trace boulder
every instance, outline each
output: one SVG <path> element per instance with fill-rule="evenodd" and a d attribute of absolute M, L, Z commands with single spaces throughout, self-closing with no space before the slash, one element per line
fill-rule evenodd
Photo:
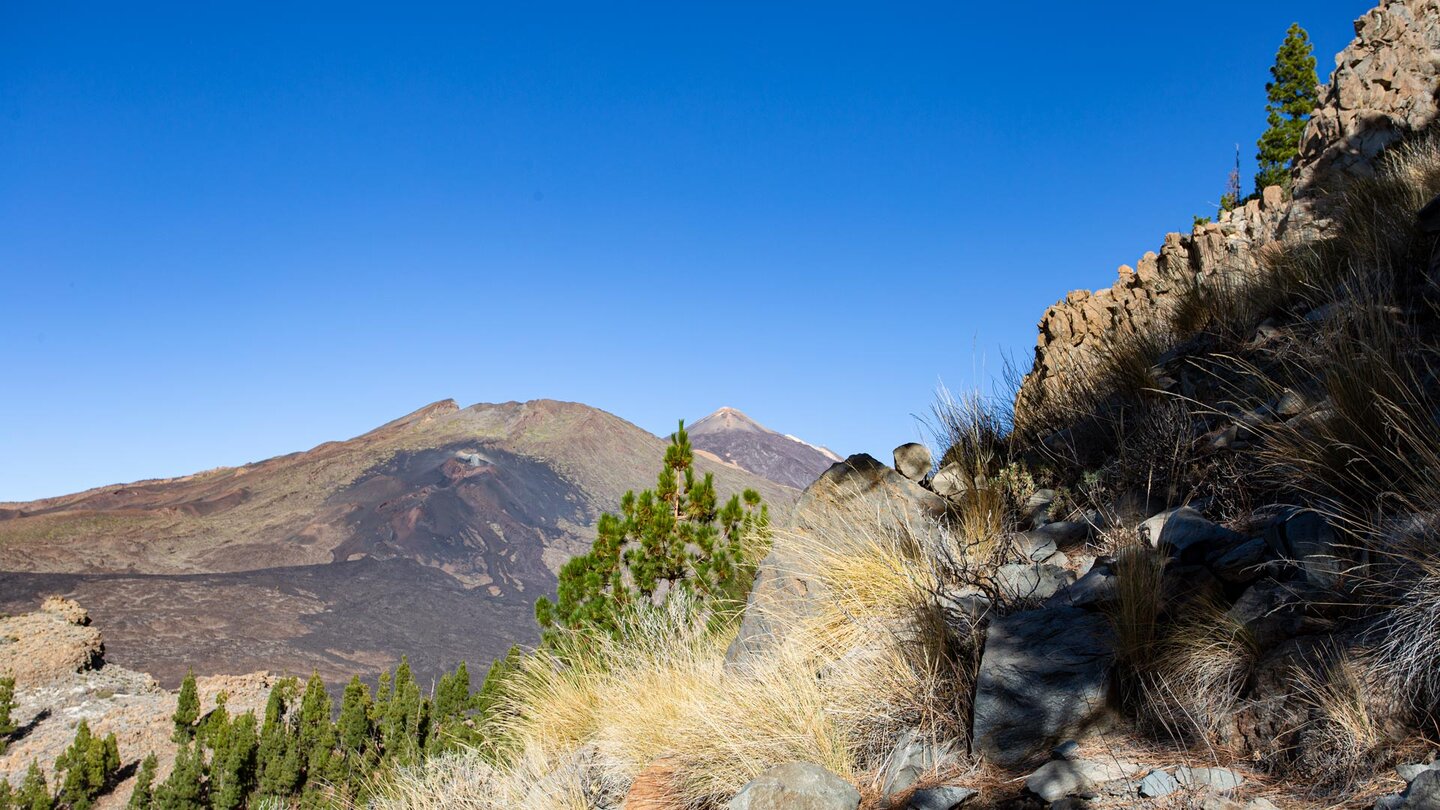
<path fill-rule="evenodd" d="M 1010 600 L 1047 600 L 1061 590 L 1075 581 L 1075 572 L 1047 563 L 1042 564 L 1007 564 L 998 567 L 994 575 L 996 588 L 1003 597 Z"/>
<path fill-rule="evenodd" d="M 1254 538 L 1231 548 L 1212 555 L 1207 560 L 1207 566 L 1216 577 L 1230 584 L 1247 584 L 1259 578 L 1263 566 L 1270 558 L 1270 548 L 1262 538 Z"/>
<path fill-rule="evenodd" d="M 1055 555 L 1060 553 L 1054 538 L 1039 532 L 1032 531 L 1012 535 L 1015 553 L 1021 557 L 1033 562 L 1044 562 Z"/>
<path fill-rule="evenodd" d="M 817 536 L 828 542 L 839 542 L 852 535 L 858 537 L 881 521 L 894 525 L 924 526 L 935 523 L 950 509 L 947 502 L 869 455 L 859 453 L 833 465 L 803 492 L 792 512 L 787 534 Z M 739 632 L 726 654 L 727 665 L 736 666 L 771 647 L 786 627 L 810 614 L 822 589 L 821 583 L 804 568 L 799 555 L 792 552 L 783 535 L 778 537 L 757 571 Z"/>
<path fill-rule="evenodd" d="M 1183 786 L 1191 790 L 1205 790 L 1221 793 L 1227 793 L 1237 789 L 1245 780 L 1240 774 L 1225 768 L 1193 768 L 1186 766 L 1181 766 L 1176 769 L 1175 779 Z"/>
<path fill-rule="evenodd" d="M 1072 584 L 1062 589 L 1047 600 L 1046 606 L 1065 606 L 1091 608 L 1099 607 L 1113 602 L 1117 597 L 1118 578 L 1112 566 L 1113 558 L 1097 558 L 1085 574 Z"/>
<path fill-rule="evenodd" d="M 945 786 L 934 788 L 917 790 L 912 796 L 908 805 L 908 810 L 956 810 L 978 794 L 974 789 L 956 786 Z"/>
<path fill-rule="evenodd" d="M 922 480 L 930 473 L 932 465 L 932 456 L 929 449 L 923 444 L 912 442 L 897 446 L 894 451 L 894 468 L 908 479 L 918 482 Z"/>
<path fill-rule="evenodd" d="M 1114 634 L 1109 621 L 1103 616 L 1074 607 L 1052 607 L 1019 612 L 991 620 L 977 677 L 972 718 L 972 754 L 1009 768 L 1041 757 L 1061 740 L 1079 737 L 1104 725 L 1111 717 L 1109 702 L 1109 676 L 1113 661 Z"/>
<path fill-rule="evenodd" d="M 933 477 L 931 481 L 931 488 L 936 494 L 949 498 L 956 498 L 969 489 L 969 480 L 958 463 L 952 462 L 943 466 Z"/>
<path fill-rule="evenodd" d="M 1264 539 L 1276 555 L 1300 565 L 1308 584 L 1318 587 L 1333 587 L 1338 583 L 1342 570 L 1347 566 L 1343 559 L 1346 549 L 1342 549 L 1336 533 L 1323 516 L 1312 510 L 1294 510 L 1281 515 L 1266 527 Z"/>
<path fill-rule="evenodd" d="M 1199 562 L 1209 555 L 1238 545 L 1247 540 L 1244 536 L 1211 522 L 1193 508 L 1186 506 L 1160 513 L 1144 521 L 1139 529 L 1141 539 L 1152 547 L 1165 550 L 1172 556 L 1187 562 Z"/>
<path fill-rule="evenodd" d="M 1375 807 L 1387 810 L 1440 810 L 1440 771 L 1430 769 L 1426 769 L 1414 777 L 1403 792 L 1397 796 L 1387 797 L 1377 801 Z"/>
<path fill-rule="evenodd" d="M 1126 778 L 1139 770 L 1135 764 L 1117 760 L 1095 761 L 1080 759 L 1061 759 L 1048 762 L 1026 778 L 1025 785 L 1027 790 L 1046 801 L 1054 802 L 1070 796 L 1092 793 L 1105 783 Z"/>
<path fill-rule="evenodd" d="M 1055 521 L 1032 529 L 1024 533 L 1028 537 L 1037 540 L 1048 540 L 1054 543 L 1060 550 L 1068 550 L 1088 540 L 1093 531 L 1093 525 L 1085 521 Z"/>
<path fill-rule="evenodd" d="M 730 810 L 857 810 L 861 796 L 854 787 L 818 764 L 795 762 L 774 767 L 747 783 L 725 806 Z"/>
<path fill-rule="evenodd" d="M 1021 520 L 1033 527 L 1039 527 L 1050 523 L 1051 509 L 1057 497 L 1056 491 L 1052 489 L 1039 489 L 1029 497 L 1020 509 Z"/>
<path fill-rule="evenodd" d="M 954 743 L 934 741 L 913 728 L 902 733 L 888 758 L 887 763 L 882 773 L 881 792 L 887 796 L 906 790 L 915 784 L 923 775 L 936 771 L 955 754 Z"/>
<path fill-rule="evenodd" d="M 1171 774 L 1162 769 L 1156 769 L 1151 771 L 1139 781 L 1138 790 L 1140 796 L 1148 798 L 1158 798 L 1166 796 L 1179 789 L 1179 783 Z"/>

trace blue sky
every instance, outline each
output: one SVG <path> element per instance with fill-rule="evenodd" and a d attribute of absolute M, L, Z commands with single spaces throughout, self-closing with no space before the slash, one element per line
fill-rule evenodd
<path fill-rule="evenodd" d="M 1247 175 L 1262 122 L 1267 69 L 1290 21 L 1311 31 L 1323 80 L 1369 2 L 1054 3 L 1008 4 L 755 3 L 386 5 L 0 3 L 0 501 L 252 461 L 357 434 L 434 400 L 497 401 L 546 397 L 589 402 L 658 433 L 724 405 L 838 451 L 880 454 L 915 436 L 936 385 L 988 387 L 1008 352 L 1028 364 L 1041 312 L 1070 289 L 1108 286 L 1116 269 L 1215 207 L 1238 142 Z"/>

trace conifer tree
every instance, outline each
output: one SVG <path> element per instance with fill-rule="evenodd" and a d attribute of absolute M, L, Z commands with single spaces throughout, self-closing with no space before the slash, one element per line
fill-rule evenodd
<path fill-rule="evenodd" d="M 15 805 L 22 810 L 52 810 L 54 803 L 44 776 L 37 762 L 32 760 L 20 789 L 14 800 Z"/>
<path fill-rule="evenodd" d="M 153 804 L 154 781 L 158 767 L 158 761 L 153 753 L 148 755 L 141 763 L 137 772 L 136 783 L 127 805 L 130 810 L 149 810 Z"/>
<path fill-rule="evenodd" d="M 1267 129 L 1257 142 L 1257 172 L 1255 178 L 1256 194 L 1271 185 L 1288 186 L 1290 168 L 1299 151 L 1300 140 L 1308 119 L 1318 103 L 1318 81 L 1315 70 L 1316 63 L 1307 34 L 1297 23 L 1291 25 L 1276 55 L 1276 62 L 1271 68 L 1272 81 L 1267 83 Z"/>
<path fill-rule="evenodd" d="M 385 707 L 385 712 L 379 723 L 384 763 L 392 765 L 408 765 L 417 761 L 424 745 L 426 727 L 428 723 L 428 709 L 421 697 L 418 686 L 415 682 L 407 658 L 402 656 L 401 662 L 397 667 L 391 680 L 389 699 Z"/>
<path fill-rule="evenodd" d="M 253 789 L 258 745 L 256 716 L 248 710 L 209 735 L 214 747 L 211 761 L 209 790 L 212 807 L 216 810 L 235 810 L 244 806 L 247 798 Z"/>
<path fill-rule="evenodd" d="M 317 672 L 313 672 L 302 696 L 298 724 L 298 743 L 301 761 L 305 768 L 307 785 L 316 786 L 330 775 L 331 757 L 335 745 L 334 728 L 331 721 L 332 702 L 324 683 Z"/>
<path fill-rule="evenodd" d="M 342 696 L 341 707 L 336 728 L 336 736 L 342 765 L 336 776 L 345 784 L 348 798 L 356 798 L 364 778 L 372 769 L 376 760 L 374 728 L 371 718 L 372 707 L 369 692 L 366 686 L 355 675 L 347 685 Z"/>
<path fill-rule="evenodd" d="M 55 767 L 60 784 L 57 796 L 58 802 L 74 810 L 86 810 L 93 805 L 95 799 L 113 778 L 120 766 L 117 742 L 113 733 L 102 739 L 93 735 L 87 721 L 82 720 L 70 747 L 57 758 Z"/>
<path fill-rule="evenodd" d="M 189 670 L 182 683 L 177 702 L 177 708 L 172 718 L 174 722 L 174 729 L 173 738 L 176 743 L 186 743 L 192 738 L 199 715 L 200 704 L 193 670 Z"/>
<path fill-rule="evenodd" d="M 542 627 L 617 633 L 623 612 L 634 605 L 655 599 L 658 592 L 686 591 L 704 601 L 737 595 L 749 583 L 741 582 L 741 567 L 746 561 L 747 543 L 768 530 L 768 513 L 758 494 L 750 489 L 719 506 L 712 475 L 696 476 L 693 453 L 682 421 L 666 452 L 655 488 L 636 495 L 632 490 L 621 499 L 621 515 L 603 514 L 597 525 L 597 537 L 590 552 L 574 557 L 561 570 L 555 603 L 543 598 L 537 601 L 536 616 Z"/>
<path fill-rule="evenodd" d="M 180 744 L 172 772 L 155 792 L 154 806 L 159 810 L 204 810 L 207 804 L 206 787 L 206 772 L 203 754 L 198 747 L 187 741 Z"/>
<path fill-rule="evenodd" d="M 14 806 L 13 802 L 14 796 L 14 792 L 10 784 L 7 779 L 0 779 L 0 810 L 14 810 Z"/>
<path fill-rule="evenodd" d="M 0 677 L 0 755 L 4 752 L 7 746 L 9 735 L 13 734 L 17 729 L 12 717 L 15 706 L 14 692 L 15 682 L 14 678 L 8 677 Z"/>
<path fill-rule="evenodd" d="M 265 796 L 276 797 L 290 796 L 299 785 L 301 776 L 301 764 L 298 754 L 298 743 L 287 721 L 288 702 L 293 695 L 296 685 L 294 679 L 285 679 L 276 683 L 269 695 L 257 753 L 259 768 L 259 793 Z"/>

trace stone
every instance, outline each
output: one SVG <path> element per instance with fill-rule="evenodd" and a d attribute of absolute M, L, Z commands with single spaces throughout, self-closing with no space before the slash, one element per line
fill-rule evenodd
<path fill-rule="evenodd" d="M 827 543 L 852 537 L 861 542 L 868 527 L 902 525 L 922 528 L 935 525 L 951 509 L 946 501 L 867 454 L 857 454 L 833 465 L 803 492 L 792 511 L 786 535 L 823 537 Z M 787 629 L 811 614 L 823 589 L 818 577 L 804 569 L 804 557 L 778 535 L 769 552 L 759 565 L 737 637 L 726 652 L 726 665 L 733 668 L 761 656 L 777 643 Z"/>
<path fill-rule="evenodd" d="M 912 442 L 898 446 L 894 451 L 894 466 L 896 470 L 910 480 L 919 482 L 929 475 L 932 465 L 932 457 L 929 449 L 923 444 Z"/>
<path fill-rule="evenodd" d="M 956 786 L 945 786 L 934 788 L 917 790 L 912 796 L 908 805 L 908 810 L 956 810 L 978 794 L 977 790 Z"/>
<path fill-rule="evenodd" d="M 1402 764 L 1395 767 L 1396 772 L 1404 781 L 1408 783 L 1421 773 L 1427 770 L 1427 766 L 1422 764 Z"/>
<path fill-rule="evenodd" d="M 1277 806 L 1267 798 L 1261 797 L 1256 797 L 1248 802 L 1245 806 L 1245 810 L 1280 810 Z"/>
<path fill-rule="evenodd" d="M 1275 553 L 1284 559 L 1294 561 L 1303 571 L 1308 584 L 1319 587 L 1333 587 L 1338 583 L 1341 573 L 1347 565 L 1344 558 L 1345 553 L 1336 534 L 1324 517 L 1315 511 L 1302 509 L 1284 513 L 1266 527 L 1265 540 Z"/>
<path fill-rule="evenodd" d="M 1171 774 L 1162 769 L 1151 770 L 1139 783 L 1138 792 L 1142 797 L 1151 798 L 1158 798 L 1166 796 L 1179 789 L 1179 783 Z"/>
<path fill-rule="evenodd" d="M 1051 750 L 1050 754 L 1052 759 L 1062 759 L 1071 760 L 1078 759 L 1080 747 L 1078 741 L 1071 739 L 1062 742 Z"/>
<path fill-rule="evenodd" d="M 1160 513 L 1143 522 L 1139 529 L 1141 539 L 1154 548 L 1167 550 L 1172 556 L 1187 561 L 1202 561 L 1206 554 L 1218 548 L 1229 548 L 1244 542 L 1245 537 L 1210 521 L 1193 508 L 1186 506 Z"/>
<path fill-rule="evenodd" d="M 748 783 L 725 805 L 730 810 L 857 810 L 861 796 L 854 787 L 822 767 L 811 763 L 796 762 L 773 767 Z"/>
<path fill-rule="evenodd" d="M 1053 538 L 1037 532 L 1024 532 L 1013 536 L 1015 553 L 1033 562 L 1045 562 L 1060 552 Z"/>
<path fill-rule="evenodd" d="M 1071 796 L 1092 794 L 1105 783 L 1126 778 L 1138 770 L 1133 763 L 1113 760 L 1105 761 L 1095 761 L 1080 759 L 1059 759 L 1050 761 L 1025 778 L 1026 790 L 1046 801 L 1057 801 Z"/>
<path fill-rule="evenodd" d="M 1057 495 L 1055 489 L 1041 488 L 1031 495 L 1022 506 L 1020 510 L 1021 519 L 1033 527 L 1038 527 L 1049 523 L 1051 510 Z"/>
<path fill-rule="evenodd" d="M 1226 794 L 1236 789 L 1244 782 L 1244 778 L 1234 771 L 1224 768 L 1193 768 L 1186 766 L 1181 766 L 1176 769 L 1175 779 L 1182 785 L 1190 790 L 1207 790 Z"/>
<path fill-rule="evenodd" d="M 994 575 L 996 588 L 1003 597 L 1010 600 L 1046 600 L 1076 580 L 1074 572 L 1052 564 L 1008 564 L 997 567 Z"/>
<path fill-rule="evenodd" d="M 1018 612 L 993 619 L 986 630 L 986 641 L 977 675 L 972 720 L 972 754 L 1004 767 L 1014 767 L 1042 757 L 1061 740 L 1076 738 L 1103 727 L 1112 716 L 1109 703 L 1110 674 L 1114 657 L 1114 632 L 1107 617 L 1074 607 L 1051 607 Z"/>
<path fill-rule="evenodd" d="M 1114 571 L 1111 558 L 1099 558 L 1094 561 L 1087 572 L 1072 584 L 1053 595 L 1046 603 L 1046 607 L 1059 605 L 1088 608 L 1100 607 L 1114 602 L 1117 597 L 1118 579 Z"/>
<path fill-rule="evenodd" d="M 882 793 L 887 796 L 906 790 L 915 784 L 923 775 L 937 771 L 953 756 L 955 750 L 952 742 L 937 742 L 921 734 L 918 730 L 910 729 L 901 734 L 886 761 L 886 765 L 882 773 L 881 786 Z"/>
<path fill-rule="evenodd" d="M 1427 769 L 1412 780 L 1404 791 L 1400 795 L 1404 802 L 1399 806 L 1405 810 L 1440 810 L 1440 771 Z"/>
<path fill-rule="evenodd" d="M 969 478 L 958 463 L 952 462 L 945 465 L 931 478 L 931 489 L 938 495 L 948 498 L 956 498 L 969 490 Z"/>
<path fill-rule="evenodd" d="M 1258 537 L 1210 557 L 1206 562 L 1207 566 L 1216 577 L 1230 584 L 1247 584 L 1260 577 L 1264 565 L 1271 557 L 1269 545 L 1263 539 Z"/>
<path fill-rule="evenodd" d="M 1054 521 L 1025 532 L 1027 536 L 1040 540 L 1049 539 L 1061 550 L 1068 550 L 1088 540 L 1094 528 L 1089 523 L 1078 521 Z"/>

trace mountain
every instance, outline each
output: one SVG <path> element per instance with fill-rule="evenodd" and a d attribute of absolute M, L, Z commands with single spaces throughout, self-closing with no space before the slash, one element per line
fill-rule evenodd
<path fill-rule="evenodd" d="M 201 675 L 268 669 L 304 674 L 315 668 L 331 682 L 381 671 L 407 653 L 418 674 L 435 675 L 463 659 L 480 666 L 516 643 L 536 638 L 531 609 L 537 596 L 554 592 L 557 570 L 571 556 L 589 548 L 600 512 L 616 509 L 625 490 L 653 485 L 666 441 L 608 413 L 579 404 L 544 400 L 462 407 L 446 399 L 357 437 L 243 466 L 108 487 L 26 503 L 0 503 L 0 612 L 23 610 L 45 595 L 58 593 L 79 600 L 107 630 L 108 659 L 173 684 L 192 666 Z M 721 494 L 756 488 L 782 516 L 796 497 L 794 490 L 726 464 L 701 458 L 698 467 L 714 474 Z"/>
<path fill-rule="evenodd" d="M 744 470 L 784 486 L 803 489 L 841 458 L 830 450 L 812 445 L 792 436 L 781 434 L 762 425 L 737 409 L 724 407 L 687 427 L 692 445 Z"/>

